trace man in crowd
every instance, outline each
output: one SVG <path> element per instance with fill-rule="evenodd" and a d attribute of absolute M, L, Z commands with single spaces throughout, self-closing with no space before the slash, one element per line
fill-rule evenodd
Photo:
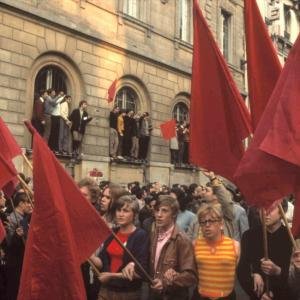
<path fill-rule="evenodd" d="M 117 128 L 117 122 L 120 110 L 118 106 L 117 106 L 110 112 L 109 119 L 110 131 L 109 144 L 109 153 L 111 158 L 115 159 L 117 158 L 117 154 L 119 142 Z"/>
<path fill-rule="evenodd" d="M 78 158 L 80 155 L 79 150 L 80 152 L 80 147 L 85 133 L 86 127 L 86 126 L 93 118 L 88 115 L 87 109 L 88 105 L 86 100 L 81 100 L 78 108 L 73 110 L 69 118 L 72 123 L 71 129 L 72 139 L 73 151 L 73 155 Z"/>
<path fill-rule="evenodd" d="M 238 278 L 242 287 L 248 294 L 251 300 L 258 299 L 265 299 L 284 300 L 291 299 L 288 287 L 288 276 L 292 246 L 287 230 L 281 223 L 281 216 L 276 202 L 265 214 L 265 219 L 267 232 L 268 252 L 268 259 L 264 258 L 263 241 L 263 230 L 262 226 L 250 229 L 244 233 L 241 242 L 241 256 L 238 268 Z M 270 291 L 269 296 L 265 289 L 266 287 L 265 276 L 268 276 Z M 283 205 L 283 209 L 287 209 L 287 205 Z"/>
<path fill-rule="evenodd" d="M 193 246 L 184 233 L 181 233 L 175 223 L 179 208 L 178 202 L 172 197 L 168 195 L 161 195 L 157 201 L 155 209 L 155 214 L 156 230 L 151 234 L 150 272 L 154 279 L 150 292 L 150 299 L 155 300 L 172 300 L 183 300 L 188 299 L 188 288 L 197 283 L 197 274 L 193 251 Z"/>
<path fill-rule="evenodd" d="M 23 192 L 18 192 L 13 199 L 14 211 L 8 216 L 7 235 L 6 239 L 7 241 L 7 251 L 6 255 L 7 261 L 7 300 L 13 300 L 17 299 L 18 290 L 20 281 L 22 267 L 25 248 L 25 244 L 28 232 L 29 226 L 29 219 L 32 212 L 32 208 L 28 198 L 27 194 Z"/>

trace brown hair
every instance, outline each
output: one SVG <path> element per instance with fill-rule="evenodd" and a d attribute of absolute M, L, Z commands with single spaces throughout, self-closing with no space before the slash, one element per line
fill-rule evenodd
<path fill-rule="evenodd" d="M 160 195 L 157 201 L 156 200 L 155 209 L 156 210 L 161 206 L 168 206 L 171 208 L 173 216 L 177 216 L 177 215 L 179 211 L 179 205 L 178 201 L 171 196 L 169 195 Z"/>

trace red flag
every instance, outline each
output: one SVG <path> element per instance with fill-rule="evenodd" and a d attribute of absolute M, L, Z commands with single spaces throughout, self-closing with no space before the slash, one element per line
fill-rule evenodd
<path fill-rule="evenodd" d="M 172 119 L 172 120 L 167 121 L 164 123 L 160 125 L 161 132 L 164 139 L 167 140 L 168 140 L 176 136 L 176 120 Z"/>
<path fill-rule="evenodd" d="M 84 261 L 95 251 L 111 232 L 94 208 L 81 194 L 77 186 L 58 161 L 40 136 L 35 133 L 33 140 L 33 177 L 34 181 L 35 201 L 25 253 L 18 299 L 23 300 L 77 299 L 86 299 L 85 290 L 79 265 Z"/>
<path fill-rule="evenodd" d="M 242 192 L 249 204 L 268 207 L 275 200 L 295 192 L 296 188 L 299 184 L 299 164 L 296 157 L 299 153 L 297 147 L 297 133 L 299 136 L 299 106 L 297 99 L 300 94 L 300 90 L 298 86 L 297 80 L 300 76 L 299 70 L 300 66 L 300 40 L 299 38 L 291 51 L 284 68 L 281 73 L 271 97 L 255 132 L 254 138 L 249 148 L 243 158 L 236 173 L 235 182 Z"/>
<path fill-rule="evenodd" d="M 267 30 L 266 25 L 261 16 L 259 9 L 255 0 L 245 0 L 245 29 L 247 61 L 248 82 L 249 88 L 249 96 L 252 121 L 252 125 L 255 130 L 269 99 L 272 93 L 281 71 L 281 65 L 275 49 Z"/>
<path fill-rule="evenodd" d="M 6 235 L 6 231 L 3 224 L 1 220 L 0 221 L 0 243 L 3 241 Z"/>
<path fill-rule="evenodd" d="M 115 80 L 114 80 L 108 90 L 108 103 L 109 103 L 113 101 L 114 101 L 115 96 L 116 92 L 117 79 Z"/>
<path fill-rule="evenodd" d="M 17 175 L 17 173 L 15 169 L 12 165 L 12 163 L 6 160 L 0 152 L 0 171 L 1 169 L 0 176 L 0 189 L 5 189 L 6 186 L 11 182 L 12 182 Z"/>
<path fill-rule="evenodd" d="M 190 118 L 190 140 L 190 155 L 191 161 L 195 164 L 211 170 L 231 180 L 235 170 L 244 152 L 242 141 L 251 133 L 250 117 L 249 113 L 230 73 L 225 61 L 201 12 L 199 6 L 198 1 L 194 0 L 193 10 L 194 14 L 194 45 L 192 71 L 191 101 Z"/>
<path fill-rule="evenodd" d="M 22 153 L 22 151 L 15 139 L 4 122 L 0 116 L 0 150 L 5 159 L 10 160 L 12 160 L 15 156 L 23 154 Z"/>

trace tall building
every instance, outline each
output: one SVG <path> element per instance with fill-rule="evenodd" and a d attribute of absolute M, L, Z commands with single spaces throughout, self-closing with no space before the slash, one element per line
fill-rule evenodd
<path fill-rule="evenodd" d="M 72 109 L 77 107 L 81 100 L 87 100 L 89 114 L 94 118 L 87 127 L 82 150 L 84 154 L 82 161 L 77 163 L 67 159 L 62 160 L 73 175 L 78 178 L 88 175 L 95 169 L 104 173 L 102 178 L 121 183 L 132 181 L 148 182 L 159 181 L 166 184 L 198 182 L 201 175 L 197 169 L 188 167 L 178 167 L 170 163 L 170 142 L 163 139 L 160 130 L 160 124 L 174 117 L 179 121 L 189 120 L 190 88 L 192 52 L 192 0 L 17 0 L 0 0 L 0 115 L 8 125 L 22 147 L 31 149 L 31 137 L 23 125 L 23 120 L 32 118 L 34 95 L 42 89 L 52 88 L 64 91 L 72 96 Z M 242 94 L 246 96 L 244 66 L 245 49 L 243 23 L 243 0 L 229 1 L 200 0 L 200 5 Z M 137 113 L 149 112 L 153 127 L 148 154 L 148 163 L 111 162 L 109 156 L 109 113 L 116 104 L 123 109 L 130 109 Z M 282 5 L 280 0 L 280 20 L 286 22 L 281 31 L 270 33 L 276 42 L 284 41 L 283 50 L 277 49 L 284 55 L 286 45 L 296 37 L 293 27 L 294 18 L 298 20 L 297 1 L 290 1 Z M 261 1 L 260 6 L 267 11 L 266 19 L 275 29 L 277 20 L 270 18 L 273 14 L 269 7 L 278 6 L 276 1 Z M 116 79 L 117 94 L 113 102 L 107 103 L 107 90 Z M 290 23 L 286 12 L 287 8 L 290 13 Z"/>

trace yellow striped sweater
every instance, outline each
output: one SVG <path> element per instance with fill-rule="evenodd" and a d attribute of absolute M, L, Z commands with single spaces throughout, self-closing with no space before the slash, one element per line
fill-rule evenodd
<path fill-rule="evenodd" d="M 205 297 L 213 298 L 224 297 L 229 295 L 232 291 L 234 286 L 235 272 L 237 260 L 237 254 L 235 250 L 234 241 L 226 236 L 222 236 L 222 240 L 218 244 L 211 245 L 202 237 L 196 240 L 195 247 L 195 254 L 197 265 L 199 282 L 198 287 L 199 294 Z"/>

